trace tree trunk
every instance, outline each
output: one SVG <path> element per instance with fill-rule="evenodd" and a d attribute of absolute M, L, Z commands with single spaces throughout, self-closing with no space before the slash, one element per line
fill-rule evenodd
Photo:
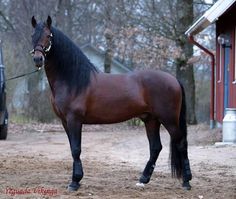
<path fill-rule="evenodd" d="M 176 39 L 176 44 L 181 50 L 180 56 L 175 60 L 176 66 L 176 74 L 177 78 L 181 81 L 186 91 L 187 113 L 187 122 L 190 124 L 196 124 L 197 122 L 195 112 L 195 85 L 194 72 L 193 65 L 188 63 L 189 58 L 191 58 L 193 54 L 193 48 L 191 44 L 189 43 L 187 38 L 184 33 L 187 29 L 193 22 L 193 0 L 177 0 L 177 10 L 178 12 L 177 17 L 178 15 L 177 23 L 178 33 Z"/>
<path fill-rule="evenodd" d="M 105 53 L 104 64 L 104 72 L 107 73 L 111 73 L 111 68 L 112 62 L 113 52 L 112 48 L 113 50 L 113 35 L 111 31 L 112 30 L 108 30 L 108 28 L 105 32 L 105 36 L 107 45 L 107 48 Z"/>
<path fill-rule="evenodd" d="M 104 72 L 107 73 L 111 73 L 111 69 L 112 59 L 112 54 L 110 49 L 107 49 L 105 53 L 104 64 Z"/>

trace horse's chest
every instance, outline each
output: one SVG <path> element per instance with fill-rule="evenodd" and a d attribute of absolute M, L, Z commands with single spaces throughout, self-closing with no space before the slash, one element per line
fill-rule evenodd
<path fill-rule="evenodd" d="M 53 109 L 57 116 L 61 118 L 63 114 L 61 113 L 63 113 L 62 108 L 63 107 L 62 104 L 58 103 L 53 96 L 52 98 L 51 96 L 51 102 Z"/>
<path fill-rule="evenodd" d="M 86 105 L 84 98 L 82 98 L 78 97 L 73 99 L 71 97 L 67 96 L 62 98 L 62 97 L 53 98 L 52 100 L 52 104 L 55 112 L 60 118 L 67 118 L 69 115 L 73 115 L 78 118 L 82 120 L 85 115 L 86 110 L 85 103 Z"/>

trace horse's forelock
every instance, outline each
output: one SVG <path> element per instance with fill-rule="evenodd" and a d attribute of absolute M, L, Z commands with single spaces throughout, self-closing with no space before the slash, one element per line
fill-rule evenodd
<path fill-rule="evenodd" d="M 34 33 L 32 36 L 32 41 L 34 48 L 36 46 L 39 40 L 40 39 L 44 29 L 45 25 L 44 23 L 40 23 L 38 24 L 37 24 L 35 28 Z"/>

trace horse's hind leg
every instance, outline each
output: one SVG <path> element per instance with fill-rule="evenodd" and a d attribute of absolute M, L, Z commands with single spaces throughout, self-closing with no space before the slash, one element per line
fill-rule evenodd
<path fill-rule="evenodd" d="M 167 126 L 167 130 L 169 131 L 171 138 L 170 150 L 171 166 L 172 172 L 172 176 L 178 178 L 182 177 L 183 181 L 183 185 L 182 185 L 185 189 L 190 190 L 191 188 L 189 181 L 193 178 L 192 177 L 188 156 L 188 148 L 186 126 L 183 128 L 180 124 L 180 128 L 176 125 L 172 127 Z"/>
<path fill-rule="evenodd" d="M 156 161 L 162 148 L 159 131 L 160 129 L 160 122 L 154 119 L 150 119 L 152 120 L 145 121 L 145 123 L 146 131 L 149 143 L 150 153 L 150 157 L 142 174 L 139 180 L 140 183 L 144 183 L 145 184 L 149 182 L 155 166 Z"/>
<path fill-rule="evenodd" d="M 188 157 L 188 146 L 187 139 L 184 135 L 177 145 L 177 149 L 180 153 L 181 155 L 182 171 L 182 176 L 183 182 L 182 186 L 187 190 L 190 190 L 191 188 L 191 186 L 189 182 L 192 178 L 192 174 L 191 172 L 190 165 Z"/>

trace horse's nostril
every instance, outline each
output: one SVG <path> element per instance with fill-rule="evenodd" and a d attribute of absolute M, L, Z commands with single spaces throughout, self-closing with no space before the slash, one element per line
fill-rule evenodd
<path fill-rule="evenodd" d="M 38 63 L 43 61 L 43 60 L 42 56 L 38 57 L 34 57 L 33 59 L 35 63 Z"/>
<path fill-rule="evenodd" d="M 39 57 L 35 57 L 33 58 L 34 62 L 37 62 L 38 58 Z"/>

